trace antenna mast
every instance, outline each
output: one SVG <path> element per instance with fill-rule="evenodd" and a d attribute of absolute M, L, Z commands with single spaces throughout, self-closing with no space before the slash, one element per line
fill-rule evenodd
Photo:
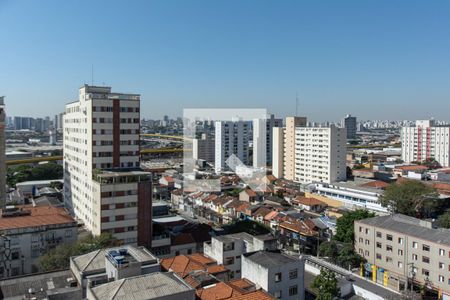
<path fill-rule="evenodd" d="M 298 93 L 296 93 L 296 115 L 294 115 L 298 117 L 299 115 L 298 114 L 299 104 L 298 97 Z"/>

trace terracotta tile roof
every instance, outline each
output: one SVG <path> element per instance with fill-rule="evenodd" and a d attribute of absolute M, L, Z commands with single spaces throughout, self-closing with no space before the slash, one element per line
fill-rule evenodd
<path fill-rule="evenodd" d="M 256 191 L 255 193 L 252 189 L 248 188 L 246 189 L 244 189 L 243 192 L 244 192 L 250 197 L 255 197 L 257 196 Z"/>
<path fill-rule="evenodd" d="M 214 264 L 217 262 L 214 259 L 207 257 L 206 256 L 199 253 L 195 253 L 188 256 L 189 258 L 198 262 L 205 265 Z"/>
<path fill-rule="evenodd" d="M 6 217 L 0 217 L 0 230 L 12 229 L 16 228 L 35 227 L 50 225 L 69 224 L 71 223 L 76 224 L 76 222 L 65 209 L 61 207 L 45 206 L 38 206 L 34 207 L 30 206 L 20 206 L 19 209 L 30 212 L 29 214 L 20 216 Z"/>
<path fill-rule="evenodd" d="M 230 271 L 222 265 L 214 265 L 216 266 L 211 266 L 207 268 L 207 272 L 214 275 L 215 274 L 224 273 Z"/>
<path fill-rule="evenodd" d="M 234 296 L 240 296 L 241 294 L 230 286 L 225 283 L 221 282 L 218 282 L 217 284 L 209 286 L 204 288 L 199 289 L 198 288 L 196 292 L 199 299 L 204 300 L 219 300 L 230 299 Z"/>
<path fill-rule="evenodd" d="M 383 181 L 375 180 L 361 185 L 361 187 L 369 187 L 373 188 L 384 189 L 389 186 L 389 184 Z"/>
<path fill-rule="evenodd" d="M 163 258 L 161 261 L 161 266 L 163 270 L 168 271 L 170 270 L 176 273 L 183 278 L 184 278 L 194 271 L 207 271 L 208 273 L 215 274 L 226 272 L 230 271 L 222 265 L 215 265 L 216 261 L 203 255 L 199 253 L 196 253 L 191 255 L 179 255 L 174 257 L 168 258 Z"/>
<path fill-rule="evenodd" d="M 227 284 L 233 287 L 233 288 L 237 288 L 245 290 L 247 290 L 250 288 L 254 288 L 255 286 L 255 284 L 247 279 L 243 278 L 239 279 L 235 279 L 228 282 Z"/>
<path fill-rule="evenodd" d="M 264 218 L 264 220 L 269 221 L 275 218 L 279 213 L 280 212 L 275 211 L 271 211 L 271 212 L 267 214 Z"/>
<path fill-rule="evenodd" d="M 236 300 L 272 300 L 276 299 L 267 293 L 261 290 L 257 290 L 259 291 L 256 291 L 246 294 L 234 296 L 231 298 L 229 299 Z"/>
<path fill-rule="evenodd" d="M 264 217 L 268 214 L 272 212 L 273 211 L 269 208 L 265 207 L 261 207 L 257 209 L 252 215 L 257 217 L 260 216 Z"/>
<path fill-rule="evenodd" d="M 291 231 L 307 236 L 315 236 L 319 233 L 315 230 L 315 225 L 311 220 L 307 219 L 305 220 L 287 220 L 283 222 L 279 225 L 280 228 L 284 228 Z"/>
<path fill-rule="evenodd" d="M 266 175 L 266 179 L 271 182 L 273 182 L 277 180 L 277 179 L 274 175 L 270 174 L 271 175 Z"/>
<path fill-rule="evenodd" d="M 408 165 L 404 166 L 399 166 L 394 168 L 394 170 L 409 171 L 414 171 L 427 170 L 428 168 L 428 167 L 420 165 Z"/>
<path fill-rule="evenodd" d="M 237 212 L 245 212 L 250 206 L 250 204 L 246 202 L 243 203 L 238 207 L 236 209 Z"/>
<path fill-rule="evenodd" d="M 296 203 L 308 206 L 319 205 L 326 206 L 326 203 L 323 202 L 317 199 L 308 197 L 301 196 L 297 196 L 293 201 L 295 203 Z"/>

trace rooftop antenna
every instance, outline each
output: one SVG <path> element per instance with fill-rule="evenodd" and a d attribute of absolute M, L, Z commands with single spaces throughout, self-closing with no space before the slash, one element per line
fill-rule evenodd
<path fill-rule="evenodd" d="M 94 66 L 92 63 L 91 68 L 91 86 L 95 85 L 94 84 Z"/>
<path fill-rule="evenodd" d="M 296 94 L 296 115 L 294 115 L 298 117 L 299 116 L 298 113 L 299 106 L 298 95 L 298 91 Z"/>

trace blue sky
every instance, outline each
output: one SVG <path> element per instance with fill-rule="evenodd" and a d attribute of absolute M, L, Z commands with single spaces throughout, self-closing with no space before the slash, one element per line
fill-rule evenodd
<path fill-rule="evenodd" d="M 0 95 L 6 95 L 7 111 L 10 115 L 50 116 L 64 109 L 64 104 L 77 98 L 79 85 L 91 82 L 91 65 L 94 64 L 94 83 L 110 85 L 114 91 L 140 93 L 142 97 L 142 117 L 158 118 L 165 114 L 172 116 L 182 115 L 182 107 L 261 107 L 281 116 L 295 114 L 295 94 L 299 93 L 301 114 L 313 120 L 338 120 L 348 112 L 364 119 L 409 119 L 433 117 L 450 121 L 450 1 L 377 0 L 331 1 L 200 0 L 122 1 L 62 1 L 0 0 Z"/>

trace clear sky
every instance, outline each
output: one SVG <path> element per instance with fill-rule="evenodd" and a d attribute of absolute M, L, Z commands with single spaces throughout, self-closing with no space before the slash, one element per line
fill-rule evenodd
<path fill-rule="evenodd" d="M 181 115 L 183 107 L 262 107 L 280 116 L 295 114 L 295 96 L 298 91 L 301 114 L 317 121 L 338 120 L 348 112 L 364 119 L 409 119 L 433 117 L 450 121 L 450 1 L 376 0 L 335 1 L 231 0 L 92 1 L 0 0 L 0 95 L 6 95 L 7 112 L 11 115 L 50 116 L 63 110 L 66 103 L 77 99 L 79 86 L 91 82 L 91 65 L 94 64 L 94 83 L 110 85 L 114 91 L 142 94 L 142 117 L 158 118 L 165 114 L 173 117 Z"/>

